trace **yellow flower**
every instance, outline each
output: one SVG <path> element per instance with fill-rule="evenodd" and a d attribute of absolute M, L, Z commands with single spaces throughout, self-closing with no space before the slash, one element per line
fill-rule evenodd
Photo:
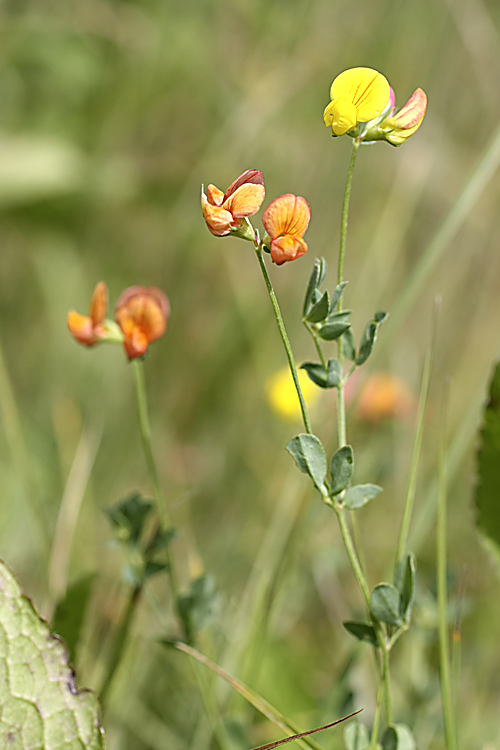
<path fill-rule="evenodd" d="M 288 367 L 275 372 L 266 382 L 266 392 L 268 400 L 273 410 L 280 416 L 285 419 L 293 421 L 301 419 L 301 415 L 300 404 L 292 376 Z M 314 385 L 304 370 L 298 370 L 298 376 L 300 385 L 307 406 L 311 406 L 317 399 L 320 392 Z"/>
<path fill-rule="evenodd" d="M 394 110 L 379 124 L 379 128 L 386 140 L 393 145 L 398 146 L 402 144 L 417 131 L 421 124 L 425 115 L 427 103 L 427 98 L 425 92 L 420 88 L 417 89 L 400 111 L 394 114 Z"/>
<path fill-rule="evenodd" d="M 390 87 L 386 78 L 380 73 L 370 68 L 356 67 L 345 71 L 335 78 L 332 84 L 330 92 L 331 101 L 324 111 L 324 121 L 326 126 L 331 128 L 334 136 L 340 136 L 354 130 L 361 123 L 369 122 L 382 114 L 390 102 Z"/>

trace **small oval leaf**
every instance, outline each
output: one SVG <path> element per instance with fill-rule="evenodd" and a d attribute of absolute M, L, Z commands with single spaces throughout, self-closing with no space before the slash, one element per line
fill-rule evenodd
<path fill-rule="evenodd" d="M 377 312 L 372 320 L 367 325 L 362 337 L 356 362 L 358 366 L 362 365 L 369 357 L 373 349 L 377 337 L 379 326 L 385 321 L 388 316 L 386 312 Z"/>
<path fill-rule="evenodd" d="M 333 313 L 343 293 L 344 289 L 348 282 L 347 281 L 343 281 L 335 288 L 330 306 L 330 312 Z"/>
<path fill-rule="evenodd" d="M 309 311 L 306 316 L 306 320 L 310 322 L 315 323 L 322 321 L 326 318 L 329 312 L 330 305 L 329 298 L 329 294 L 326 290 L 323 295 L 316 304 L 313 305 Z"/>
<path fill-rule="evenodd" d="M 316 259 L 307 285 L 303 308 L 303 317 L 306 317 L 312 307 L 313 301 L 313 294 L 321 284 L 325 277 L 326 273 L 326 262 L 323 258 L 317 259 Z"/>
<path fill-rule="evenodd" d="M 414 597 L 414 585 L 416 570 L 416 560 L 414 554 L 409 554 L 400 562 L 397 568 L 395 580 L 395 584 L 400 593 L 400 614 L 402 619 L 407 622 L 410 616 Z"/>
<path fill-rule="evenodd" d="M 400 626 L 402 622 L 400 615 L 400 594 L 396 587 L 387 583 L 380 583 L 373 589 L 370 600 L 370 608 L 374 618 L 385 623 L 396 626 Z"/>
<path fill-rule="evenodd" d="M 364 506 L 382 492 L 382 488 L 378 485 L 367 483 L 369 484 L 356 485 L 348 489 L 343 500 L 343 506 L 350 510 L 356 510 Z"/>
<path fill-rule="evenodd" d="M 344 731 L 344 742 L 347 750 L 364 750 L 369 747 L 370 741 L 368 730 L 365 725 L 357 721 L 355 721 L 348 725 L 347 725 Z"/>
<path fill-rule="evenodd" d="M 308 434 L 300 434 L 289 441 L 286 449 L 293 457 L 300 471 L 309 475 L 312 479 L 315 485 L 320 491 L 324 490 L 327 471 L 327 461 L 325 452 L 320 441 L 316 436 Z"/>
<path fill-rule="evenodd" d="M 404 724 L 395 724 L 388 727 L 384 733 L 382 740 L 382 746 L 383 750 L 415 750 L 416 746 L 415 740 L 409 727 Z"/>
<path fill-rule="evenodd" d="M 346 488 L 351 478 L 353 471 L 353 451 L 351 446 L 346 445 L 342 447 L 336 452 L 332 458 L 330 465 L 331 484 L 330 491 L 332 495 L 338 494 Z"/>
<path fill-rule="evenodd" d="M 352 635 L 359 640 L 370 643 L 374 647 L 378 646 L 377 638 L 374 627 L 368 624 L 352 621 L 345 621 L 343 624 L 344 628 Z"/>

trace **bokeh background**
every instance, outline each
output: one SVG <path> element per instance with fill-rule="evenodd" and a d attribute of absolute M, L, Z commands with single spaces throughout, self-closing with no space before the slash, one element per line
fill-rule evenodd
<path fill-rule="evenodd" d="M 414 626 L 395 651 L 394 685 L 396 717 L 414 727 L 420 750 L 443 747 L 437 667 L 434 528 L 438 444 L 443 428 L 448 440 L 450 622 L 458 599 L 461 604 L 460 740 L 463 747 L 499 748 L 500 654 L 498 648 L 500 609 L 498 574 L 475 531 L 473 500 L 478 427 L 489 375 L 500 350 L 500 187 L 498 146 L 485 161 L 482 189 L 459 209 L 453 231 L 436 243 L 435 238 L 494 137 L 500 122 L 500 5 L 494 0 L 190 0 L 2 0 L 0 7 L 0 420 L 0 552 L 39 607 L 49 615 L 55 592 L 92 573 L 93 589 L 75 656 L 80 684 L 99 689 L 127 587 L 120 580 L 123 559 L 103 510 L 134 489 L 150 493 L 138 434 L 132 371 L 119 347 L 81 348 L 68 335 L 65 319 L 69 308 L 85 313 L 95 282 L 106 279 L 113 302 L 129 284 L 159 285 L 169 296 L 173 310 L 167 336 L 150 350 L 146 364 L 156 454 L 173 521 L 179 532 L 173 548 L 183 588 L 204 570 L 216 579 L 218 595 L 213 621 L 199 645 L 306 729 L 334 719 L 353 706 L 372 716 L 374 681 L 370 655 L 344 632 L 340 621 L 362 615 L 362 605 L 332 517 L 283 449 L 301 425 L 274 415 L 266 396 L 266 382 L 286 361 L 251 245 L 231 238 L 215 239 L 206 231 L 199 209 L 200 184 L 212 182 L 224 189 L 246 168 L 264 170 L 268 200 L 286 191 L 305 196 L 312 208 L 308 255 L 296 263 L 270 269 L 299 362 L 315 355 L 299 319 L 302 296 L 314 257 L 323 254 L 330 266 L 329 286 L 334 287 L 340 208 L 350 150 L 348 138 L 332 139 L 321 119 L 332 79 L 344 68 L 365 64 L 386 74 L 401 106 L 419 85 L 429 94 L 428 114 L 419 133 L 399 150 L 382 143 L 361 149 L 355 174 L 346 273 L 346 300 L 358 338 L 375 309 L 395 313 L 380 336 L 379 349 L 356 384 L 359 393 L 371 372 L 391 372 L 416 401 L 431 333 L 434 298 L 441 297 L 435 362 L 418 487 L 412 545 L 418 557 L 419 583 Z M 109 749 L 202 750 L 216 747 L 188 657 L 156 645 L 165 630 L 146 600 L 136 613 L 131 640 L 115 681 L 105 720 Z M 394 553 L 413 440 L 414 410 L 378 421 L 360 416 L 353 393 L 348 433 L 356 452 L 356 481 L 381 483 L 386 490 L 359 518 L 371 585 L 387 577 Z M 231 750 L 247 748 L 279 736 L 279 731 L 214 680 L 210 689 L 221 708 Z M 328 393 L 312 413 L 316 432 L 335 449 L 335 406 Z M 169 626 L 168 583 L 160 576 L 154 584 Z M 51 573 L 49 558 L 58 519 L 65 533 Z M 447 424 L 442 423 L 442 393 L 446 377 L 451 379 Z M 342 747 L 338 729 L 318 740 L 327 748 Z"/>

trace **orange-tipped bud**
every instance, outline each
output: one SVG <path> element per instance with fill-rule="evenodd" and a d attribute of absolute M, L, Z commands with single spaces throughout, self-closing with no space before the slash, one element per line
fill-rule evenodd
<path fill-rule="evenodd" d="M 397 146 L 401 145 L 416 132 L 422 123 L 426 112 L 427 102 L 427 97 L 424 91 L 420 88 L 418 88 L 399 112 L 388 117 L 380 123 L 379 128 L 387 141 L 393 145 Z"/>
<path fill-rule="evenodd" d="M 124 334 L 124 347 L 129 360 L 144 356 L 150 344 L 162 337 L 166 331 L 168 318 L 170 313 L 170 307 L 168 299 L 162 291 L 154 287 L 133 286 L 127 289 L 121 294 L 115 309 L 115 319 Z"/>
<path fill-rule="evenodd" d="M 67 323 L 70 333 L 78 342 L 87 346 L 91 346 L 102 340 L 106 335 L 103 325 L 106 316 L 108 304 L 108 291 L 105 282 L 101 281 L 95 287 L 91 300 L 88 317 L 73 311 L 68 312 Z"/>
<path fill-rule="evenodd" d="M 306 200 L 302 197 L 291 194 L 285 194 L 272 201 L 263 213 L 263 223 L 270 239 L 270 249 L 272 260 L 278 265 L 297 259 L 307 252 L 307 245 L 302 238 L 309 224 L 311 216 L 311 210 Z"/>
<path fill-rule="evenodd" d="M 253 215 L 260 209 L 265 196 L 264 180 L 262 172 L 255 170 L 247 170 L 231 184 L 225 194 L 213 185 L 208 186 L 206 194 L 202 190 L 201 201 L 202 211 L 209 231 L 216 236 L 225 236 L 241 227 L 243 219 Z"/>

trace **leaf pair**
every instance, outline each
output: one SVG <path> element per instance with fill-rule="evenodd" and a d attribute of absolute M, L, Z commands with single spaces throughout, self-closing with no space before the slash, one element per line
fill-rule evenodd
<path fill-rule="evenodd" d="M 415 750 L 416 744 L 410 729 L 405 724 L 395 724 L 387 727 L 383 735 L 381 745 L 383 750 Z M 346 750 L 367 750 L 370 746 L 370 739 L 368 731 L 365 725 L 360 722 L 353 722 L 347 726 L 344 732 L 344 739 Z"/>

